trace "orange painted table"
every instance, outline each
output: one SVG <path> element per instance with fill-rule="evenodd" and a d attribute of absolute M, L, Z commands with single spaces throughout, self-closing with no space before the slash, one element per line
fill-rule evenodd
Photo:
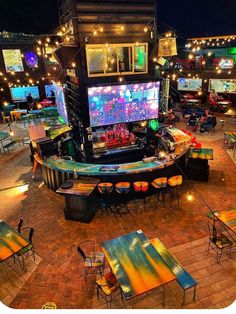
<path fill-rule="evenodd" d="M 26 247 L 30 244 L 23 236 L 11 227 L 6 223 L 4 221 L 0 220 L 0 263 L 3 262 L 17 253 L 22 249 Z"/>
<path fill-rule="evenodd" d="M 119 283 L 125 297 L 129 299 L 145 293 L 151 290 L 162 286 L 176 279 L 176 277 L 169 268 L 161 256 L 145 236 L 141 230 L 139 230 L 128 234 L 105 242 L 101 244 L 102 250 L 103 250 L 109 264 Z M 163 296 L 163 304 L 164 302 L 164 294 Z"/>

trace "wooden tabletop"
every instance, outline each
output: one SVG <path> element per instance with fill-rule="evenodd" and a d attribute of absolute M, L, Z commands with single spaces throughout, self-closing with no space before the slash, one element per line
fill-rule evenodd
<path fill-rule="evenodd" d="M 93 192 L 100 180 L 95 178 L 82 178 L 78 180 L 69 180 L 65 182 L 72 182 L 73 184 L 72 188 L 64 189 L 61 187 L 55 192 L 63 194 L 68 194 L 82 196 L 88 196 Z"/>
<path fill-rule="evenodd" d="M 134 297 L 166 284 L 176 279 L 176 277 L 168 267 L 165 262 L 140 229 L 139 230 L 128 234 L 105 242 L 101 244 L 102 250 L 103 250 L 109 264 L 118 281 L 126 299 Z"/>
<path fill-rule="evenodd" d="M 0 263 L 6 260 L 18 252 L 25 247 L 27 247 L 30 243 L 19 233 L 3 221 L 0 220 Z"/>

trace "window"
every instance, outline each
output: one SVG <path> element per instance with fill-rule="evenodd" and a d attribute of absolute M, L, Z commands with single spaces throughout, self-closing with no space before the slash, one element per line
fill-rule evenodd
<path fill-rule="evenodd" d="M 86 45 L 87 68 L 89 77 L 118 75 L 121 73 L 124 75 L 147 73 L 148 65 L 148 43 L 143 43 L 137 44 L 133 43 L 131 44 L 124 44 Z"/>

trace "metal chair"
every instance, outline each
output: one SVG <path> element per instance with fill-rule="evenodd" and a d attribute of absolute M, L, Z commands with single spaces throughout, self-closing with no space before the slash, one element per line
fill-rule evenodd
<path fill-rule="evenodd" d="M 23 224 L 23 219 L 20 219 L 19 223 L 18 224 L 17 229 L 18 233 L 21 233 L 21 228 Z"/>
<path fill-rule="evenodd" d="M 84 262 L 84 271 L 85 281 L 87 281 L 87 275 L 92 274 L 100 274 L 101 278 L 103 275 L 105 258 L 103 253 L 101 252 L 95 252 L 95 242 L 91 240 L 86 240 L 81 242 L 80 242 L 77 248 L 77 251 L 79 255 L 83 258 Z M 85 248 L 87 252 L 85 254 Z"/>
<path fill-rule="evenodd" d="M 2 112 L 2 115 L 3 123 L 7 123 L 11 122 L 11 118 L 10 115 L 8 116 L 4 114 L 6 113 Z"/>
<path fill-rule="evenodd" d="M 208 228 L 210 236 L 209 235 L 208 242 L 208 254 L 211 246 L 217 253 L 217 263 L 220 263 L 221 258 L 223 251 L 224 250 L 229 249 L 230 253 L 230 259 L 231 257 L 231 252 L 233 244 L 225 235 L 218 230 L 217 229 L 213 223 L 209 222 L 208 223 Z"/>
<path fill-rule="evenodd" d="M 22 228 L 22 230 L 20 226 L 20 231 L 29 231 L 28 237 L 29 243 L 30 244 L 26 247 L 22 249 L 16 254 L 13 257 L 15 263 L 15 258 L 18 259 L 20 265 L 22 269 L 22 270 L 26 271 L 26 269 L 25 260 L 31 256 L 33 256 L 34 262 L 35 260 L 35 249 L 33 243 L 33 239 L 34 229 L 29 227 Z"/>
<path fill-rule="evenodd" d="M 111 302 L 116 298 L 120 296 L 122 301 L 123 301 L 123 297 L 122 292 L 120 288 L 119 284 L 115 276 L 112 272 L 106 273 L 103 277 L 96 281 L 97 291 L 97 298 L 98 300 L 100 296 L 105 300 L 108 308 L 111 308 Z"/>

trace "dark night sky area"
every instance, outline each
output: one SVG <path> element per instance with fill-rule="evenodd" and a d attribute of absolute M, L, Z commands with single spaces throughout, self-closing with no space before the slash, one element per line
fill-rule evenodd
<path fill-rule="evenodd" d="M 161 24 L 159 31 L 169 30 L 165 25 L 169 25 L 180 33 L 187 37 L 196 36 L 218 35 L 231 34 L 236 33 L 236 24 L 235 20 L 236 10 L 236 0 L 177 0 L 157 0 L 158 17 Z M 38 34 L 42 34 L 49 33 L 57 26 L 58 20 L 56 0 L 0 0 L 0 31 L 5 30 L 16 32 L 24 32 Z"/>

